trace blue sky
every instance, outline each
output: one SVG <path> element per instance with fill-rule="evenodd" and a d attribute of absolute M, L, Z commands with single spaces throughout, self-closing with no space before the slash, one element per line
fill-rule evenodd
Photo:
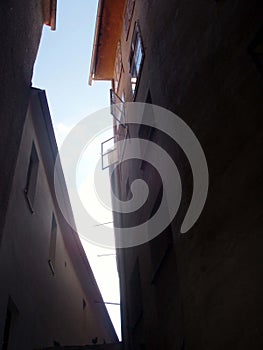
<path fill-rule="evenodd" d="M 80 119 L 101 107 L 105 106 L 109 104 L 109 82 L 97 82 L 91 87 L 88 86 L 88 80 L 93 42 L 94 31 L 97 8 L 97 0 L 79 0 L 75 2 L 68 0 L 58 1 L 57 24 L 57 28 L 55 32 L 50 31 L 49 27 L 44 26 L 44 29 L 37 61 L 35 65 L 34 83 L 40 88 L 46 89 L 52 115 L 56 123 L 63 123 L 67 125 L 73 125 Z"/>
<path fill-rule="evenodd" d="M 46 91 L 58 145 L 60 146 L 72 127 L 89 114 L 109 105 L 109 82 L 95 82 L 92 87 L 88 86 L 88 81 L 94 34 L 95 23 L 97 10 L 97 0 L 79 0 L 75 2 L 71 0 L 58 0 L 57 17 L 57 28 L 54 32 L 45 26 L 43 32 L 37 59 L 34 69 L 33 86 Z M 116 267 L 116 260 L 113 251 L 97 247 L 83 241 L 84 247 L 105 301 L 110 302 L 119 302 L 118 278 Z M 120 318 L 119 307 L 107 305 L 107 307 L 119 337 L 120 337 Z"/>

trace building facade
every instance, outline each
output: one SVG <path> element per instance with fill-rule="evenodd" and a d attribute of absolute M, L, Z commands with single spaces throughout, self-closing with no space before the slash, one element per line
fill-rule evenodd
<path fill-rule="evenodd" d="M 46 99 L 45 91 L 30 88 L 33 69 L 44 23 L 54 29 L 56 24 L 56 0 L 5 1 L 1 6 L 0 16 L 0 41 L 1 45 L 0 64 L 1 91 L 0 98 L 0 160 L 1 164 L 0 187 L 0 281 L 0 346 L 1 350 L 28 349 L 36 349 L 53 346 L 73 345 L 100 344 L 116 343 L 118 340 L 80 241 L 74 229 L 69 227 L 58 206 L 54 186 L 54 164 L 58 152 Z M 60 194 L 64 199 L 64 204 L 71 214 L 71 209 L 63 176 L 61 169 L 56 169 L 60 182 Z"/>
<path fill-rule="evenodd" d="M 93 344 L 91 340 L 96 339 L 98 344 L 119 342 L 78 236 L 75 229 L 68 225 L 57 203 L 56 196 L 63 196 L 63 202 L 68 212 L 72 213 L 62 171 L 59 167 L 55 167 L 55 163 L 58 152 L 53 131 L 46 98 L 44 90 L 31 89 L 31 96 L 20 144 L 9 200 L 1 244 L 0 258 L 1 264 L 0 272 L 1 282 L 0 324 L 2 349 L 34 349 L 47 347 L 55 344 L 66 345 L 80 345 Z M 61 187 L 54 189 L 54 168 Z"/>
<path fill-rule="evenodd" d="M 262 5 L 257 1 L 180 1 L 104 0 L 99 3 L 90 76 L 90 83 L 94 80 L 112 80 L 111 98 L 115 141 L 124 140 L 128 146 L 131 138 L 142 138 L 156 143 L 169 153 L 178 168 L 182 182 L 182 200 L 176 217 L 166 229 L 156 238 L 138 246 L 118 250 L 118 264 L 120 279 L 123 343 L 125 349 L 245 349 L 250 348 L 261 349 L 263 345 L 262 318 L 263 304 L 261 298 L 263 283 L 261 271 L 263 264 L 261 249 L 262 241 L 262 188 L 260 184 L 262 176 L 262 82 Z M 184 153 L 170 138 L 154 128 L 132 124 L 131 116 L 125 114 L 125 103 L 134 101 L 158 105 L 176 114 L 187 123 L 199 140 L 205 154 L 209 171 L 209 191 L 205 207 L 197 222 L 187 233 L 181 235 L 180 228 L 190 203 L 193 189 L 193 176 L 189 162 Z M 115 227 L 135 226 L 154 215 L 162 199 L 162 182 L 155 169 L 146 162 L 138 160 L 121 162 L 124 150 L 119 150 L 120 163 L 112 178 L 115 190 L 122 200 L 131 200 L 131 183 L 139 177 L 148 183 L 150 190 L 147 209 L 132 215 L 114 215 Z"/>
<path fill-rule="evenodd" d="M 0 73 L 1 83 L 0 106 L 0 119 L 1 123 L 0 138 L 1 142 L 0 151 L 0 159 L 2 167 L 0 186 L 0 195 L 1 199 L 0 212 L 0 241 L 2 233 L 11 187 L 14 170 L 19 149 L 19 144 L 21 137 L 30 96 L 30 88 L 33 69 L 42 33 L 43 24 L 51 26 L 51 29 L 55 29 L 56 17 L 56 0 L 27 0 L 23 2 L 16 0 L 13 1 L 7 1 L 2 4 L 0 14 L 0 40 L 1 46 L 0 65 L 1 69 Z"/>

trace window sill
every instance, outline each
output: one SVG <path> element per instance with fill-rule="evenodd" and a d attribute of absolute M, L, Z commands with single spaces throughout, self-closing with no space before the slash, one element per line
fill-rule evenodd
<path fill-rule="evenodd" d="M 55 270 L 51 260 L 49 258 L 48 263 L 53 276 L 55 275 Z"/>
<path fill-rule="evenodd" d="M 33 206 L 31 201 L 28 195 L 28 193 L 27 189 L 24 189 L 24 193 L 25 199 L 29 208 L 30 211 L 33 215 L 34 211 Z"/>

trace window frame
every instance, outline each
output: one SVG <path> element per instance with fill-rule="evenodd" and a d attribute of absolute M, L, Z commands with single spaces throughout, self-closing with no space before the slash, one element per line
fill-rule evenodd
<path fill-rule="evenodd" d="M 57 222 L 54 213 L 52 213 L 51 227 L 50 234 L 49 254 L 48 263 L 50 268 L 53 275 L 55 275 L 55 262 L 56 254 L 57 236 Z"/>
<path fill-rule="evenodd" d="M 110 103 L 111 113 L 113 117 L 116 124 L 116 131 L 118 131 L 121 125 L 124 128 L 126 128 L 125 106 L 125 96 L 123 91 L 122 94 L 122 98 L 119 97 L 117 93 L 112 90 L 114 89 L 110 89 Z"/>
<path fill-rule="evenodd" d="M 143 42 L 140 27 L 138 22 L 136 21 L 134 25 L 134 29 L 131 44 L 129 59 L 130 71 L 129 70 L 132 91 L 133 101 L 135 100 L 137 94 L 138 88 L 139 83 L 142 72 L 143 62 L 144 62 L 145 54 Z"/>
<path fill-rule="evenodd" d="M 123 70 L 122 53 L 121 46 L 121 42 L 119 39 L 117 46 L 115 59 L 114 70 L 114 92 L 117 94 Z"/>
<path fill-rule="evenodd" d="M 32 142 L 32 144 L 30 156 L 27 170 L 26 183 L 24 190 L 24 194 L 31 213 L 35 213 L 33 207 L 35 198 L 37 182 L 39 167 L 39 159 L 37 151 L 34 142 Z"/>
<path fill-rule="evenodd" d="M 124 36 L 126 40 L 127 41 L 129 34 L 131 23 L 132 19 L 136 0 L 127 0 L 126 3 L 125 10 L 124 14 L 123 27 Z"/>

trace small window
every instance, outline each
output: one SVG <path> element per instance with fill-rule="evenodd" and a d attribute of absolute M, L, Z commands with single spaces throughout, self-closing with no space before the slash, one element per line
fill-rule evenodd
<path fill-rule="evenodd" d="M 118 91 L 119 83 L 120 81 L 123 68 L 122 59 L 121 48 L 121 44 L 119 40 L 117 47 L 116 54 L 115 64 L 114 73 L 114 89 L 117 94 Z"/>
<path fill-rule="evenodd" d="M 112 116 L 116 122 L 117 131 L 119 128 L 121 124 L 124 128 L 126 127 L 125 108 L 125 103 L 124 98 L 125 100 L 124 91 L 122 94 L 122 98 L 120 98 L 111 88 L 110 92 L 111 112 Z"/>
<path fill-rule="evenodd" d="M 28 168 L 26 181 L 26 185 L 24 191 L 29 207 L 32 213 L 33 213 L 33 208 L 35 196 L 37 180 L 39 161 L 36 149 L 34 143 L 32 145 Z"/>
<path fill-rule="evenodd" d="M 48 262 L 53 275 L 55 274 L 55 265 L 56 249 L 57 231 L 57 223 L 54 214 L 52 216 L 51 230 L 50 239 L 49 255 L 49 259 Z"/>
<path fill-rule="evenodd" d="M 102 143 L 102 158 L 103 164 L 108 163 L 104 161 L 103 156 L 109 153 L 110 159 L 110 164 L 114 164 L 114 163 L 122 161 L 126 145 L 126 140 L 128 136 L 128 126 L 126 122 L 125 109 L 125 100 L 124 102 L 125 96 L 123 91 L 121 99 L 111 88 L 110 93 L 111 109 L 111 113 L 114 119 L 114 137 Z M 107 143 L 113 139 L 114 144 L 118 141 L 124 141 L 121 148 L 120 146 L 116 147 L 116 145 L 111 147 L 109 152 L 104 152 L 103 149 L 106 146 L 103 144 L 109 144 Z M 102 165 L 102 169 L 108 168 L 108 165 Z"/>
<path fill-rule="evenodd" d="M 131 188 L 130 179 L 128 175 L 126 182 L 125 191 L 126 189 L 126 199 L 128 200 L 132 198 Z"/>
<path fill-rule="evenodd" d="M 130 70 L 131 82 L 133 98 L 135 98 L 142 67 L 144 56 L 144 52 L 140 31 L 139 26 L 137 22 L 136 21 L 135 25 L 132 41 L 130 56 Z"/>
<path fill-rule="evenodd" d="M 126 5 L 124 16 L 124 25 L 123 32 L 124 30 L 125 39 L 127 40 L 130 27 L 132 17 L 135 3 L 135 0 L 127 0 Z"/>
<path fill-rule="evenodd" d="M 117 163 L 119 158 L 118 154 L 118 150 L 114 142 L 115 137 L 114 136 L 110 138 L 101 143 L 101 160 L 102 170 L 104 170 Z"/>

